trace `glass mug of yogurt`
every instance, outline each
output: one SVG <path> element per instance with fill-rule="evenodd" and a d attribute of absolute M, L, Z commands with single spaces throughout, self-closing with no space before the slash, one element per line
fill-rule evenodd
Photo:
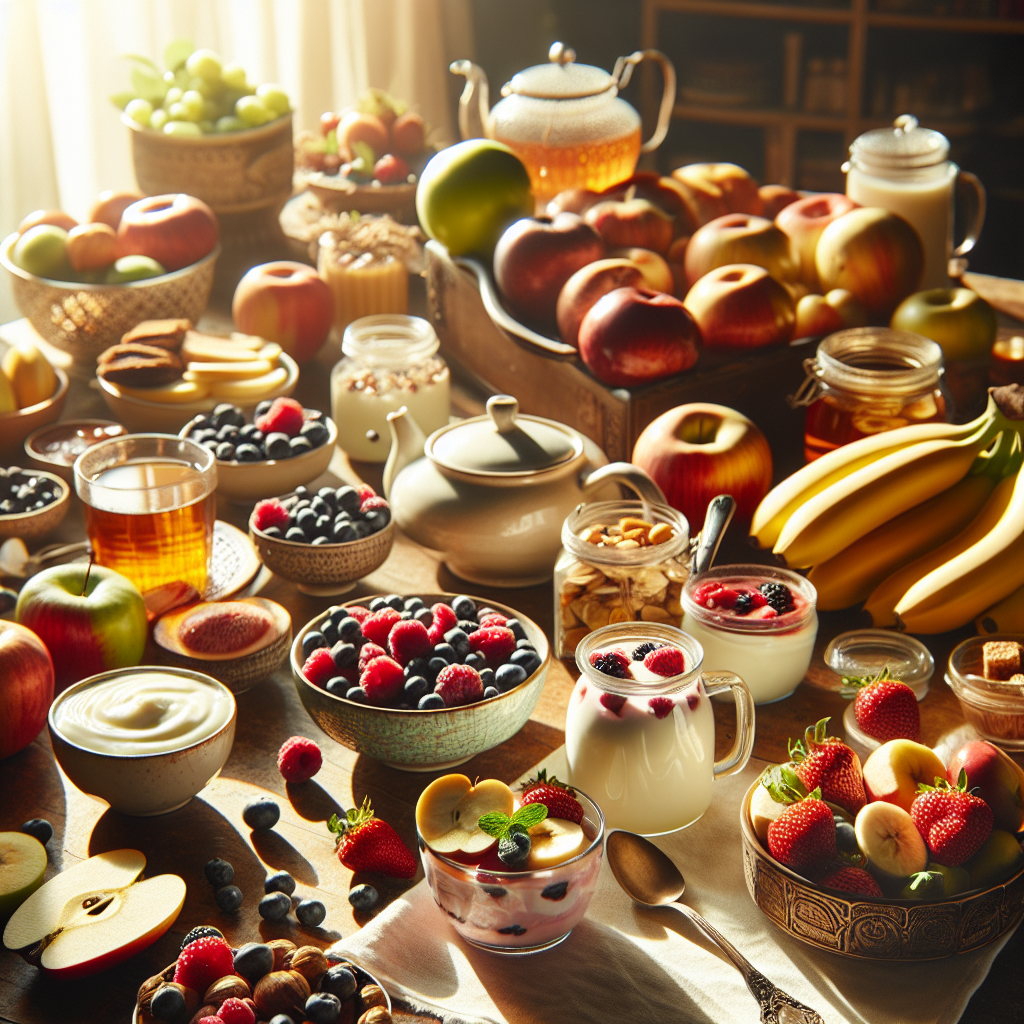
<path fill-rule="evenodd" d="M 713 780 L 739 772 L 750 758 L 754 739 L 754 703 L 746 684 L 734 672 L 706 672 L 701 644 L 674 626 L 645 622 L 630 622 L 601 627 L 584 638 L 575 650 L 581 674 L 568 704 L 565 734 L 570 783 L 592 794 L 603 810 L 607 826 L 653 836 L 682 829 L 700 818 L 711 804 Z M 715 724 L 709 696 L 732 690 L 737 712 L 735 744 L 723 760 L 715 762 Z"/>

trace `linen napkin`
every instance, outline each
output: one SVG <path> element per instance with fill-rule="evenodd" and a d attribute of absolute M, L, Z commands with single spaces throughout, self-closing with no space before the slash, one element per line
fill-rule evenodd
<path fill-rule="evenodd" d="M 677 911 L 669 907 L 652 909 L 637 906 L 620 890 L 606 862 L 586 917 L 562 945 L 536 955 L 513 957 L 479 951 L 463 942 L 434 903 L 424 880 L 338 947 L 371 972 L 458 1015 L 474 1015 L 514 1024 L 564 1024 L 568 1021 L 721 1024 L 759 1020 L 758 1007 L 735 968 Z M 712 923 L 774 984 L 821 1014 L 831 1024 L 955 1024 L 1009 935 L 976 952 L 938 961 L 890 963 L 853 959 L 818 950 L 792 938 L 772 923 L 751 900 L 744 881 L 738 820 L 741 798 L 765 765 L 753 760 L 742 773 L 714 783 L 714 800 L 703 818 L 683 831 L 654 840 L 681 869 L 686 881 L 684 900 Z M 563 747 L 541 763 L 551 773 L 567 777 Z"/>

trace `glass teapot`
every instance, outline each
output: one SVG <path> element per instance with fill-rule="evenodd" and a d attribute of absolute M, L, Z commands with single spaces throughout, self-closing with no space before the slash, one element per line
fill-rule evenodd
<path fill-rule="evenodd" d="M 488 137 L 511 147 L 527 167 L 538 208 L 561 191 L 575 188 L 601 191 L 631 176 L 641 152 L 653 152 L 665 138 L 675 98 L 676 76 L 672 62 L 661 52 L 649 48 L 618 59 L 611 74 L 595 66 L 575 63 L 575 51 L 556 41 L 549 50 L 549 63 L 522 70 L 501 88 L 503 99 L 489 110 L 489 86 L 484 70 L 466 59 L 452 63 L 449 70 L 468 79 L 459 104 L 459 125 L 462 138 Z M 664 86 L 657 126 L 650 139 L 641 144 L 641 120 L 636 110 L 617 95 L 628 83 L 636 65 L 646 58 L 657 62 L 663 70 Z"/>

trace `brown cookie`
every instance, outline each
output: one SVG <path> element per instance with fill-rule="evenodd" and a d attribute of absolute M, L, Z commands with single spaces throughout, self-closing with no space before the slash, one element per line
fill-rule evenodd
<path fill-rule="evenodd" d="M 192 325 L 190 320 L 183 318 L 179 319 L 144 320 L 122 336 L 121 344 L 141 343 L 175 351 L 179 348 Z"/>
<path fill-rule="evenodd" d="M 158 387 L 171 383 L 180 378 L 184 367 L 178 356 L 164 348 L 154 345 L 131 343 L 113 346 L 102 352 L 97 361 L 97 376 L 111 383 L 132 387 Z"/>

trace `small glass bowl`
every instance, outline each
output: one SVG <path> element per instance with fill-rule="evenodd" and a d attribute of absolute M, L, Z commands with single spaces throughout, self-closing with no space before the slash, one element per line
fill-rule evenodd
<path fill-rule="evenodd" d="M 964 717 L 983 738 L 1008 751 L 1024 751 L 1024 685 L 985 679 L 981 674 L 984 643 L 995 641 L 1012 641 L 1024 645 L 1024 634 L 992 634 L 973 637 L 959 644 L 950 655 L 945 679 L 959 700 Z"/>
<path fill-rule="evenodd" d="M 454 928 L 465 941 L 474 947 L 496 953 L 516 955 L 537 953 L 562 943 L 584 916 L 597 885 L 604 849 L 605 821 L 599 806 L 578 789 L 574 791 L 584 809 L 583 828 L 595 834 L 584 851 L 568 861 L 544 870 L 512 872 L 483 872 L 476 865 L 459 863 L 432 851 L 418 834 L 418 845 L 427 883 L 438 908 L 450 918 Z"/>

